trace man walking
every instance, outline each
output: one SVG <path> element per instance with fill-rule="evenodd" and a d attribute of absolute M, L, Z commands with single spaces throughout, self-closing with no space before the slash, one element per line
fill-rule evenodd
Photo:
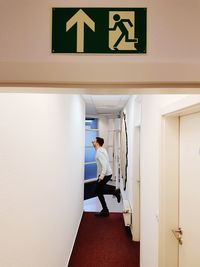
<path fill-rule="evenodd" d="M 112 171 L 109 162 L 109 158 L 106 150 L 102 147 L 104 143 L 104 139 L 100 137 L 96 137 L 96 138 L 92 143 L 96 151 L 97 174 L 98 179 L 97 181 L 95 193 L 96 193 L 102 206 L 102 210 L 98 213 L 94 215 L 99 216 L 104 216 L 104 217 L 109 215 L 109 211 L 103 194 L 115 195 L 119 204 L 121 197 L 120 193 L 120 189 L 116 189 L 112 186 L 110 186 L 106 185 L 109 180 L 111 179 L 112 175 Z"/>

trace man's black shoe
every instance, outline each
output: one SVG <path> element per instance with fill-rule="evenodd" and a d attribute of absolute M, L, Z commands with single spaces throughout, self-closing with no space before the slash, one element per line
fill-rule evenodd
<path fill-rule="evenodd" d="M 117 199 L 117 202 L 120 203 L 121 199 L 121 195 L 120 190 L 119 188 L 115 190 L 115 195 Z"/>
<path fill-rule="evenodd" d="M 103 210 L 100 212 L 95 214 L 95 216 L 100 217 L 105 217 L 109 216 L 109 210 Z"/>

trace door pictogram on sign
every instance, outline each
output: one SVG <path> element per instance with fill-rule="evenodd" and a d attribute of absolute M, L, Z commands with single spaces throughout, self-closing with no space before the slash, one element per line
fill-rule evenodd
<path fill-rule="evenodd" d="M 119 12 L 114 11 L 110 11 L 109 14 L 109 48 L 112 50 L 116 50 L 129 51 L 136 50 L 135 45 L 138 41 L 138 38 L 135 38 L 135 14 L 134 12 L 124 11 Z"/>

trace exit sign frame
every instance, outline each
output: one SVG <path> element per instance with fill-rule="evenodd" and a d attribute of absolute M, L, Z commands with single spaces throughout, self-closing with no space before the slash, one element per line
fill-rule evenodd
<path fill-rule="evenodd" d="M 91 8 L 63 8 L 57 7 L 52 9 L 52 53 L 89 54 L 146 54 L 147 44 L 147 8 Z"/>

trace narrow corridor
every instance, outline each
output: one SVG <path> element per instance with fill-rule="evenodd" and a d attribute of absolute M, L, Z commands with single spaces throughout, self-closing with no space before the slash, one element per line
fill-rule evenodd
<path fill-rule="evenodd" d="M 124 267 L 122 266 L 131 267 L 139 267 L 139 242 L 132 241 L 131 235 L 128 229 L 124 226 L 123 217 L 122 213 L 110 213 L 110 216 L 102 218 L 94 216 L 94 213 L 90 212 L 84 212 L 71 256 L 68 267 L 84 267 L 88 266 L 93 267 Z"/>

